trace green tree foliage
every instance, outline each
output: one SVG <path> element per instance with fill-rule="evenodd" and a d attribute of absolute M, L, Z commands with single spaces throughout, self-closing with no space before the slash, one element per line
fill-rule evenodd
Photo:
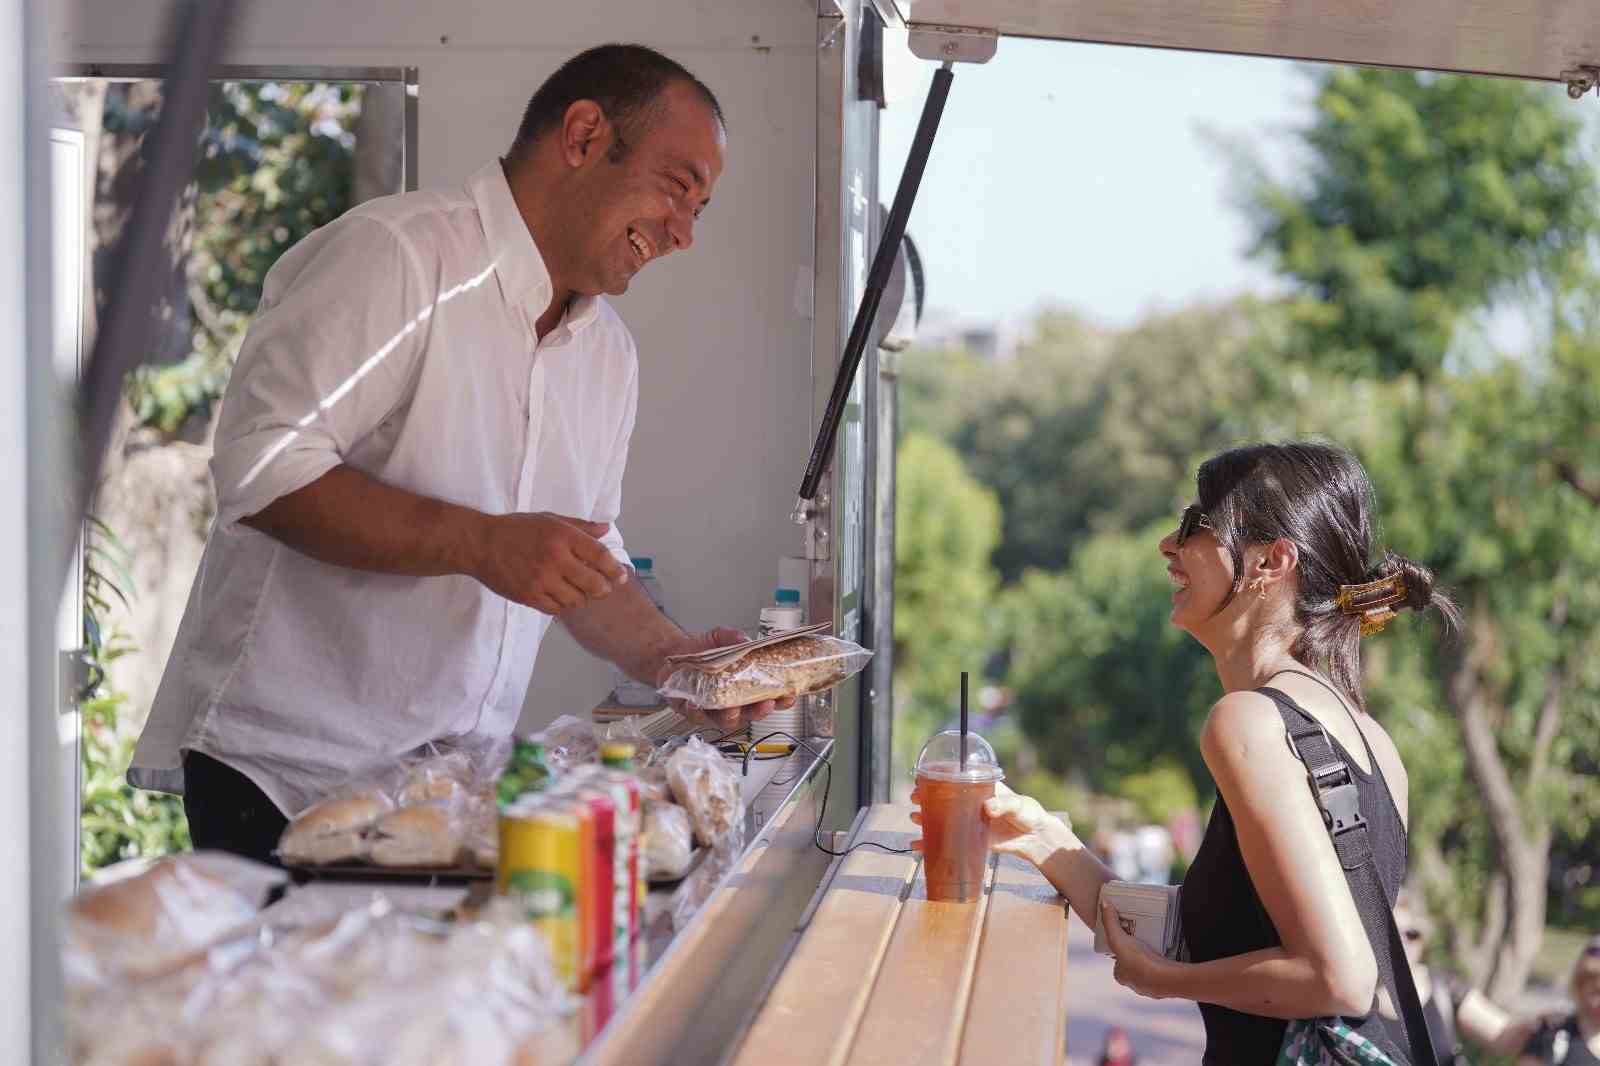
<path fill-rule="evenodd" d="M 1252 164 L 1243 175 L 1260 250 L 1295 288 L 1281 299 L 1178 310 L 1113 334 L 1056 314 L 1011 365 L 976 367 L 958 357 L 906 362 L 916 411 L 951 441 L 1004 505 L 1002 617 L 1016 712 L 1043 765 L 1149 807 L 1183 801 L 1176 780 L 1211 791 L 1194 736 L 1218 687 L 1204 651 L 1166 622 L 1169 591 L 1154 544 L 1191 493 L 1197 461 L 1240 440 L 1322 436 L 1353 448 L 1374 477 L 1388 546 L 1432 567 L 1466 612 L 1465 638 L 1449 642 L 1433 622 L 1408 616 L 1363 646 L 1369 705 L 1395 736 L 1410 770 L 1413 867 L 1452 931 L 1452 955 L 1498 997 L 1516 996 L 1537 953 L 1548 893 L 1594 857 L 1552 869 L 1549 856 L 1582 857 L 1600 828 L 1600 419 L 1600 287 L 1592 254 L 1600 229 L 1594 162 L 1571 104 L 1558 91 L 1501 81 L 1344 69 L 1318 73 L 1296 178 L 1277 181 Z M 1484 342 L 1483 321 L 1511 307 L 1533 325 L 1505 355 Z"/>
<path fill-rule="evenodd" d="M 1429 639 L 1420 650 L 1425 685 L 1372 672 L 1368 686 L 1394 716 L 1449 714 L 1477 802 L 1460 805 L 1460 789 L 1414 792 L 1423 821 L 1437 824 L 1439 860 L 1422 869 L 1437 903 L 1477 926 L 1476 944 L 1457 943 L 1462 959 L 1501 996 L 1519 991 L 1535 958 L 1544 923 L 1550 847 L 1555 834 L 1587 831 L 1565 818 L 1574 790 L 1589 798 L 1572 771 L 1592 757 L 1596 692 L 1590 666 L 1600 639 L 1600 492 L 1600 445 L 1593 434 L 1600 337 L 1594 326 L 1593 246 L 1600 227 L 1595 164 L 1570 101 L 1548 88 L 1491 80 L 1351 69 L 1322 76 L 1305 142 L 1308 180 L 1293 186 L 1257 181 L 1254 214 L 1262 249 L 1308 294 L 1293 303 L 1294 328 L 1313 376 L 1363 373 L 1373 380 L 1363 388 L 1381 418 L 1338 426 L 1340 435 L 1364 456 L 1383 495 L 1392 546 L 1429 565 L 1457 591 L 1469 625 L 1460 645 Z M 1514 356 L 1453 360 L 1469 322 L 1508 298 L 1545 311 L 1549 325 Z M 1428 745 L 1406 753 L 1414 765 L 1443 753 Z"/>
<path fill-rule="evenodd" d="M 1600 363 L 1600 337 L 1583 360 L 1574 360 L 1568 343 L 1557 360 L 1510 361 L 1424 387 L 1402 382 L 1390 389 L 1388 422 L 1359 443 L 1385 499 L 1391 543 L 1433 567 L 1450 586 L 1466 611 L 1467 631 L 1459 643 L 1424 637 L 1413 654 L 1421 676 L 1398 671 L 1373 672 L 1369 686 L 1389 722 L 1423 718 L 1406 729 L 1408 763 L 1436 778 L 1440 762 L 1462 772 L 1457 782 L 1435 781 L 1433 789 L 1413 790 L 1415 811 L 1437 832 L 1443 861 L 1422 869 L 1436 904 L 1476 934 L 1457 943 L 1457 953 L 1504 994 L 1515 993 L 1533 962 L 1543 924 L 1549 851 L 1556 838 L 1588 835 L 1600 796 L 1593 771 L 1600 748 L 1600 552 L 1600 509 L 1563 476 L 1600 469 L 1590 436 L 1562 436 L 1562 409 L 1594 399 L 1582 386 Z"/>
<path fill-rule="evenodd" d="M 223 392 L 239 344 L 259 302 L 266 272 L 290 246 L 346 210 L 351 203 L 353 127 L 361 102 L 360 86 L 287 83 L 223 83 L 213 87 L 194 184 L 185 202 L 190 205 L 181 269 L 187 296 L 186 356 L 175 364 L 142 366 L 130 375 L 126 387 L 139 422 L 170 433 L 179 429 L 191 415 L 205 415 Z M 111 531 L 97 525 L 89 542 L 88 579 L 85 586 L 86 644 L 98 680 L 82 705 L 82 867 L 85 873 L 121 859 L 187 849 L 191 842 L 180 798 L 133 789 L 124 778 L 144 713 L 127 716 L 126 696 L 106 683 L 103 665 L 133 650 L 121 636 L 101 630 L 109 596 L 132 595 L 124 551 Z M 153 126 L 159 94 L 108 94 L 104 124 L 109 132 L 138 138 Z M 114 176 L 101 187 L 115 190 L 125 184 Z"/>
<path fill-rule="evenodd" d="M 81 832 L 80 867 L 85 877 L 102 866 L 124 859 L 189 849 L 190 837 L 180 797 L 136 790 L 128 784 L 124 775 L 138 737 L 118 715 L 127 698 L 106 683 L 106 666 L 133 649 L 118 634 L 105 632 L 102 622 L 112 596 L 126 603 L 133 585 L 127 570 L 127 551 L 111 530 L 91 518 L 87 540 L 84 591 L 84 645 L 91 676 L 90 688 L 78 705 L 81 716 Z"/>
<path fill-rule="evenodd" d="M 1029 568 L 1057 570 L 1066 565 L 1076 541 L 1097 531 L 1134 528 L 1173 513 L 1189 494 L 1194 464 L 1214 442 L 1239 440 L 1254 428 L 1239 410 L 1269 387 L 1276 370 L 1270 354 L 1284 331 L 1276 309 L 1249 299 L 1155 316 L 1128 331 L 1111 335 L 1060 311 L 1042 316 L 1026 344 L 1006 363 L 983 363 L 957 350 L 914 354 L 905 360 L 902 378 L 907 424 L 949 440 L 966 460 L 974 475 L 998 494 L 1003 510 L 1003 538 L 994 559 L 1005 581 L 1015 581 Z"/>
<path fill-rule="evenodd" d="M 1462 321 L 1517 285 L 1551 272 L 1562 277 L 1586 269 L 1597 215 L 1593 161 L 1580 149 L 1581 119 L 1558 89 L 1493 79 L 1433 76 L 1347 67 L 1318 75 L 1313 121 L 1300 135 L 1308 161 L 1303 180 L 1279 183 L 1254 166 L 1249 201 L 1262 251 L 1306 294 L 1293 307 L 1305 355 L 1345 373 L 1433 375 L 1443 366 Z"/>
<path fill-rule="evenodd" d="M 1151 527 L 1140 536 L 1109 532 L 1092 538 L 1079 548 L 1067 569 L 1059 573 L 1031 572 L 1005 595 L 1005 633 L 1010 653 L 1010 679 L 1024 730 L 1038 745 L 1043 764 L 1056 772 L 1080 772 L 1100 791 L 1115 792 L 1123 778 L 1147 768 L 1158 759 L 1171 756 L 1190 776 L 1190 790 L 1210 785 L 1198 748 L 1198 730 L 1208 707 L 1221 694 L 1209 657 L 1196 642 L 1167 623 L 1171 590 L 1156 545 L 1167 529 Z"/>
<path fill-rule="evenodd" d="M 998 579 L 989 561 L 999 539 L 1000 511 L 993 493 L 974 481 L 952 448 L 923 434 L 911 433 L 900 444 L 897 457 L 896 544 L 895 682 L 899 765 L 909 765 L 925 735 L 948 715 L 960 670 L 981 671 L 993 641 L 991 615 Z"/>
<path fill-rule="evenodd" d="M 175 364 L 143 366 L 129 376 L 129 396 L 142 423 L 172 432 L 192 413 L 206 413 L 225 388 L 238 345 L 258 305 L 267 272 L 283 253 L 312 231 L 338 217 L 352 204 L 353 126 L 360 109 L 360 85 L 229 81 L 213 86 L 192 193 L 193 224 L 185 271 L 191 320 L 188 355 Z"/>

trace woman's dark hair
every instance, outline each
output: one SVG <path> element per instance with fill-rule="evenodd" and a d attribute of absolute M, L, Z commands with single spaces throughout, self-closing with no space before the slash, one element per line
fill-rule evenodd
<path fill-rule="evenodd" d="M 1381 547 L 1375 517 L 1375 496 L 1365 470 L 1352 454 L 1334 445 L 1312 442 L 1248 445 L 1223 452 L 1202 464 L 1197 475 L 1198 503 L 1209 519 L 1218 540 L 1231 555 L 1236 577 L 1224 607 L 1243 585 L 1243 545 L 1287 539 L 1298 548 L 1296 619 L 1301 628 L 1290 654 L 1325 673 L 1357 706 L 1364 707 L 1360 669 L 1361 615 L 1348 613 L 1335 601 L 1341 585 L 1357 585 L 1401 575 L 1406 595 L 1393 609 L 1438 609 L 1450 631 L 1459 628 L 1460 613 L 1449 597 L 1436 590 L 1431 570 Z"/>
<path fill-rule="evenodd" d="M 721 126 L 727 126 L 719 103 L 712 91 L 679 63 L 646 46 L 632 44 L 607 44 L 587 50 L 568 60 L 537 89 L 530 100 L 509 154 L 512 160 L 521 159 L 542 135 L 560 123 L 574 102 L 592 99 L 615 127 L 637 140 L 661 111 L 660 93 L 677 81 L 689 85 L 712 112 Z"/>

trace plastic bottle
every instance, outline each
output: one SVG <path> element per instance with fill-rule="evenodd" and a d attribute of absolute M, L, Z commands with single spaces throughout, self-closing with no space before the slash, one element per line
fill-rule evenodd
<path fill-rule="evenodd" d="M 774 605 L 761 609 L 757 636 L 764 637 L 804 626 L 804 615 L 799 590 L 779 586 L 774 592 Z M 780 731 L 798 739 L 805 721 L 806 699 L 801 697 L 792 708 L 772 712 L 764 718 L 751 724 L 751 734 L 754 738 Z"/>
<path fill-rule="evenodd" d="M 619 669 L 613 669 L 615 684 L 612 697 L 618 705 L 640 707 L 654 706 L 662 702 L 659 693 L 654 686 L 635 680 Z M 653 556 L 630 556 L 630 562 L 634 570 L 631 580 L 635 581 L 656 607 L 666 614 L 661 586 L 653 565 Z"/>
<path fill-rule="evenodd" d="M 758 637 L 764 637 L 787 630 L 801 627 L 804 623 L 803 610 L 800 603 L 800 593 L 797 589 L 779 587 L 775 592 L 774 605 L 761 609 L 758 627 Z"/>

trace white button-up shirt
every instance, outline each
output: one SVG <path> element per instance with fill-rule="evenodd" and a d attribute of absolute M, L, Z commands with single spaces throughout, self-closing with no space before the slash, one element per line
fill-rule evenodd
<path fill-rule="evenodd" d="M 239 522 L 344 463 L 390 485 L 494 514 L 546 511 L 614 524 L 637 399 L 637 355 L 629 330 L 603 298 L 578 299 L 541 343 L 533 326 L 553 296 L 549 275 L 497 162 L 454 192 L 408 194 L 365 203 L 291 248 L 272 269 L 222 402 L 211 466 L 219 507 L 162 682 L 127 776 L 136 786 L 181 792 L 181 752 L 201 751 L 248 775 L 284 813 L 296 813 L 353 773 L 433 741 L 476 747 L 506 739 L 518 717 L 549 616 L 503 599 L 468 576 L 408 577 L 357 571 L 316 561 Z M 623 543 L 614 525 L 604 543 L 626 565 Z"/>

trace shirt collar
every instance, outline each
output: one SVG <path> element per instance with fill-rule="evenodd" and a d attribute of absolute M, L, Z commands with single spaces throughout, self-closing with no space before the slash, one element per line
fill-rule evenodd
<path fill-rule="evenodd" d="M 482 168 L 469 179 L 468 187 L 480 214 L 493 265 L 506 300 L 520 309 L 530 334 L 534 334 L 534 323 L 548 306 L 552 292 L 552 282 L 544 260 L 515 202 L 501 163 L 495 160 Z M 549 339 L 557 339 L 561 333 L 574 334 L 593 322 L 599 312 L 599 297 L 581 296 L 573 301 Z"/>

